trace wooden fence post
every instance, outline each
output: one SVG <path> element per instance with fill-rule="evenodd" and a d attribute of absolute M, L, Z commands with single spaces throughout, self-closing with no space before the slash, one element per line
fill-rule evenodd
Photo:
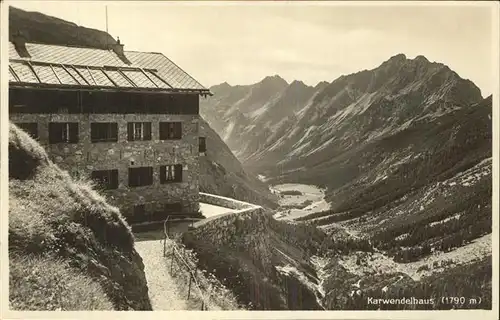
<path fill-rule="evenodd" d="M 166 246 L 167 240 L 165 236 L 164 242 L 163 255 L 165 258 L 166 256 Z"/>
<path fill-rule="evenodd" d="M 175 257 L 174 251 L 174 247 L 172 247 L 171 263 L 171 265 L 170 272 L 172 276 L 173 268 L 173 264 Z"/>
<path fill-rule="evenodd" d="M 191 273 L 189 273 L 190 277 L 189 275 L 189 279 L 188 294 L 187 298 L 189 301 L 190 296 L 191 286 L 192 281 L 192 277 Z"/>

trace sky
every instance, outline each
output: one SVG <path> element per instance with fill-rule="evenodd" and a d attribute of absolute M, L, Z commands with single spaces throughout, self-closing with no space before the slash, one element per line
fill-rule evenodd
<path fill-rule="evenodd" d="M 278 74 L 288 81 L 300 80 L 309 85 L 315 85 L 321 81 L 332 81 L 340 76 L 376 67 L 392 56 L 403 52 L 409 59 L 421 54 L 431 61 L 444 63 L 461 76 L 474 82 L 485 97 L 495 91 L 493 55 L 498 38 L 494 43 L 492 4 L 485 3 L 468 4 L 464 2 L 452 6 L 448 3 L 433 5 L 406 2 L 402 5 L 395 2 L 386 5 L 324 2 L 319 3 L 279 2 L 268 3 L 258 2 L 249 3 L 179 2 L 144 2 L 123 1 L 119 3 L 108 2 L 108 31 L 115 39 L 118 35 L 126 50 L 162 52 L 206 87 L 225 82 L 232 85 L 256 83 L 266 76 Z M 41 1 L 18 0 L 8 2 L 13 6 L 30 11 L 37 11 L 95 29 L 106 30 L 105 2 Z"/>

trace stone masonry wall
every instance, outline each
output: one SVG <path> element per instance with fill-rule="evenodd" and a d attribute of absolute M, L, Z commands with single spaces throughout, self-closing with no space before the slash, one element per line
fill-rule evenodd
<path fill-rule="evenodd" d="M 198 115 L 133 114 L 10 114 L 10 121 L 15 122 L 38 122 L 39 141 L 47 151 L 54 162 L 72 174 L 84 174 L 90 176 L 91 171 L 98 170 L 119 169 L 119 189 L 106 191 L 109 202 L 119 207 L 125 216 L 133 215 L 134 205 L 145 204 L 146 214 L 156 211 L 161 211 L 166 203 L 180 202 L 183 206 L 183 214 L 197 213 L 199 209 L 199 184 Z M 49 122 L 79 122 L 79 142 L 75 144 L 48 144 L 48 137 L 49 133 L 48 128 Z M 90 126 L 91 122 L 118 122 L 118 142 L 105 142 L 91 143 L 90 134 Z M 141 187 L 128 188 L 128 168 L 148 166 L 153 167 L 153 185 Z M 127 122 L 152 122 L 152 141 L 127 141 Z M 183 164 L 183 182 L 178 183 L 160 184 L 159 167 L 168 164 Z M 182 140 L 159 140 L 159 122 L 182 121 Z"/>
<path fill-rule="evenodd" d="M 245 202 L 230 198 L 220 196 L 211 194 L 203 193 L 200 192 L 200 202 L 209 204 L 238 210 L 245 209 L 252 207 L 260 207 L 255 205 Z"/>
<path fill-rule="evenodd" d="M 269 214 L 265 209 L 259 206 L 251 206 L 237 212 L 224 214 L 216 217 L 213 219 L 202 220 L 196 223 L 193 230 L 188 231 L 198 239 L 210 239 L 210 242 L 215 246 L 222 246 L 230 242 L 238 233 L 236 225 L 237 220 L 255 219 L 257 225 L 265 226 L 265 223 L 260 223 L 259 221 Z"/>

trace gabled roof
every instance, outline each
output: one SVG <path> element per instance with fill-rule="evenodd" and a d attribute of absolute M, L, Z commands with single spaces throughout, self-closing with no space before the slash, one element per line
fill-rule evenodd
<path fill-rule="evenodd" d="M 87 87 L 107 89 L 124 90 L 130 89 L 150 91 L 183 91 L 196 92 L 200 94 L 210 94 L 212 93 L 169 59 L 160 53 L 153 53 L 129 51 L 123 52 L 131 64 L 127 64 L 112 50 L 29 43 L 24 44 L 30 57 L 20 57 L 13 43 L 9 42 L 9 85 L 20 86 L 53 87 Z"/>

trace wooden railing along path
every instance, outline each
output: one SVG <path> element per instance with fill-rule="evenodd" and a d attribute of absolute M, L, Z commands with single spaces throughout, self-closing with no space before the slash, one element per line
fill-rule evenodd
<path fill-rule="evenodd" d="M 188 273 L 189 280 L 187 297 L 188 301 L 191 295 L 192 284 L 198 290 L 201 301 L 201 310 L 208 310 L 208 303 L 210 296 L 206 296 L 199 283 L 200 282 L 197 276 L 196 271 L 191 267 L 187 261 L 187 259 L 183 253 L 184 252 L 174 240 L 170 239 L 168 229 L 168 224 L 170 216 L 167 216 L 164 222 L 164 245 L 163 256 L 166 257 L 170 256 L 171 260 L 170 273 L 173 274 L 174 270 L 174 262 Z M 172 245 L 172 249 L 169 255 L 167 252 L 167 243 L 168 239 Z"/>

